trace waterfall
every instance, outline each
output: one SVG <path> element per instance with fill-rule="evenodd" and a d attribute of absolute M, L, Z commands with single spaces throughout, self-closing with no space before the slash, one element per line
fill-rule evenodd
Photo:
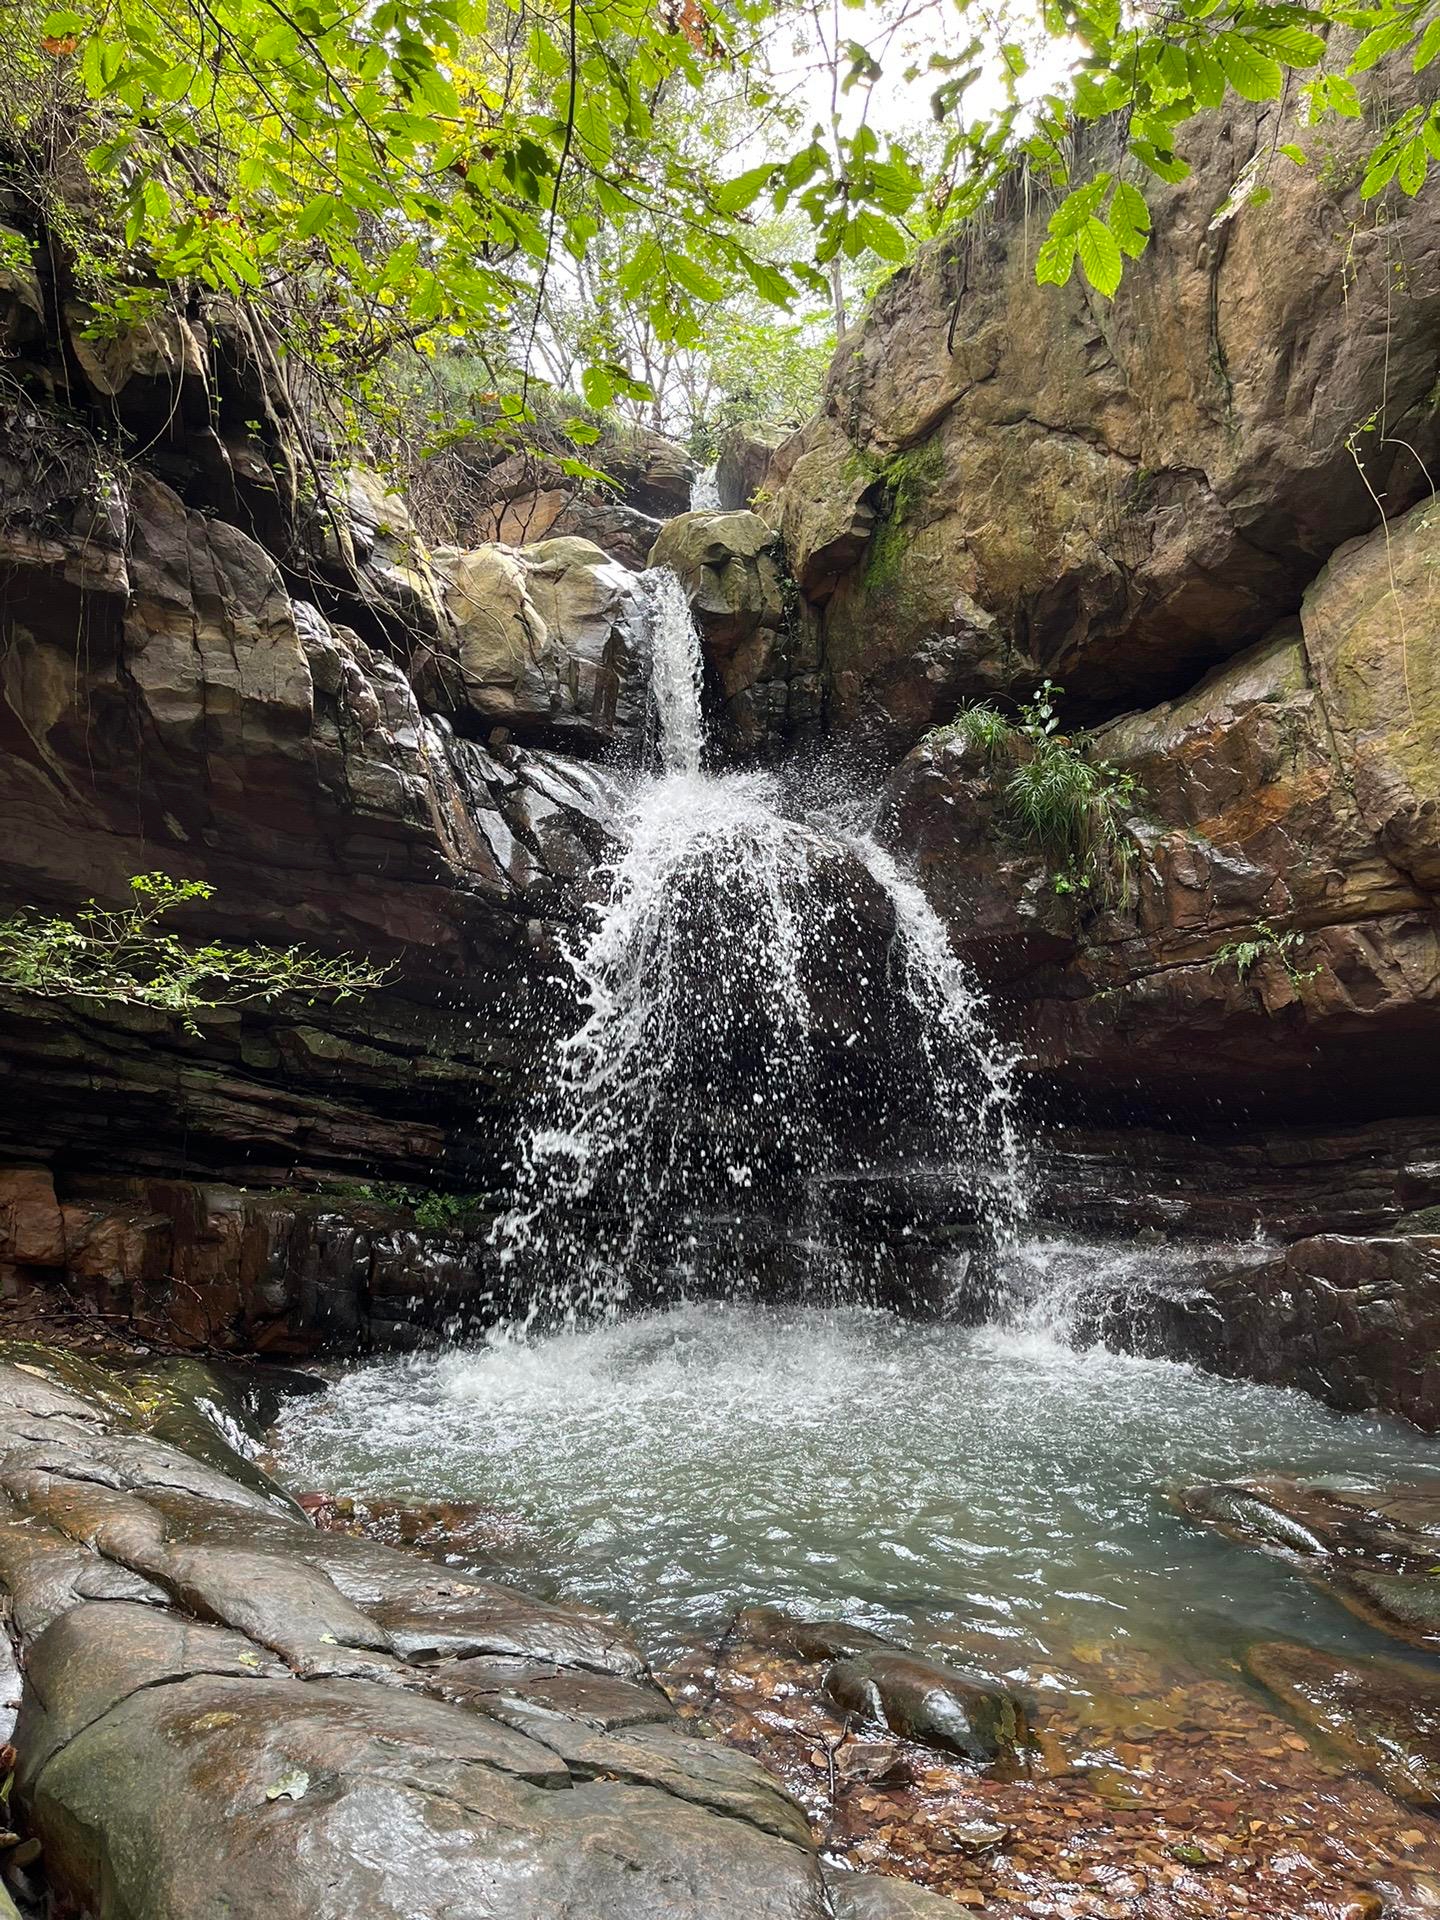
<path fill-rule="evenodd" d="M 870 835 L 786 808 L 779 777 L 766 771 L 703 771 L 702 660 L 698 636 L 681 583 L 666 571 L 646 576 L 653 771 L 636 779 L 598 907 L 564 954 L 579 1019 L 555 1040 L 518 1140 L 508 1206 L 494 1236 L 525 1323 L 588 1318 L 644 1298 L 684 1291 L 702 1271 L 727 1293 L 752 1284 L 786 1230 L 806 1223 L 817 1176 L 865 1171 L 895 1138 L 926 1138 L 943 1161 L 981 1166 L 974 1206 L 986 1233 L 1002 1238 L 1023 1204 L 1022 1158 L 1014 1116 L 1014 1057 L 994 1039 L 981 996 L 920 889 Z"/>

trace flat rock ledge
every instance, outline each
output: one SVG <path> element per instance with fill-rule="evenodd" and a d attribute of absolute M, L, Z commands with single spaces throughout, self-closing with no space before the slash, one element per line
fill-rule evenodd
<path fill-rule="evenodd" d="M 17 1701 L 15 1799 L 60 1905 L 103 1920 L 356 1920 L 742 1920 L 945 1920 L 957 1905 L 896 1881 L 821 1867 L 801 1808 L 754 1759 L 684 1729 L 625 1629 L 589 1608 L 547 1602 L 349 1534 L 317 1531 L 277 1489 L 241 1482 L 29 1364 L 0 1363 L 0 1580 L 7 1634 L 0 1642 L 0 1732 Z"/>

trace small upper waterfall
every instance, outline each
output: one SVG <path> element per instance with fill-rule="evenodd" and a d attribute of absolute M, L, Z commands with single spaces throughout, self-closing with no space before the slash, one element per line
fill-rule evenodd
<path fill-rule="evenodd" d="M 816 1187 L 870 1172 L 907 1148 L 974 1181 L 974 1215 L 989 1238 L 1004 1238 L 1025 1202 L 1014 1106 L 1015 1058 L 990 1029 L 984 1002 L 921 890 L 867 832 L 786 803 L 779 777 L 765 771 L 705 771 L 700 641 L 680 581 L 665 570 L 646 576 L 654 771 L 637 778 L 599 904 L 567 951 L 579 1018 L 557 1038 L 519 1136 L 509 1203 L 495 1238 L 525 1320 L 570 1319 L 700 1283 L 741 1291 L 784 1243 L 802 1284 L 843 1292 L 857 1267 L 845 1238 L 816 1219 Z"/>

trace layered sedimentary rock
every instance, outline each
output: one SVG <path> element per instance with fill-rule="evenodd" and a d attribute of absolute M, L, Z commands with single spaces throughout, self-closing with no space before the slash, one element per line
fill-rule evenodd
<path fill-rule="evenodd" d="M 1219 1102 L 1305 1113 L 1312 1102 L 1351 1114 L 1422 1108 L 1431 1101 L 1440 1054 L 1440 920 L 1434 891 L 1440 854 L 1440 597 L 1440 510 L 1428 500 L 1393 525 L 1341 548 L 1308 587 L 1299 613 L 1175 700 L 1100 728 L 1092 752 L 1134 776 L 1138 791 L 1124 831 L 1133 862 L 1123 899 L 1108 905 L 1056 890 L 1055 867 L 1006 822 L 1003 789 L 1013 764 L 994 765 L 958 739 L 923 747 L 903 762 L 892 784 L 892 833 L 918 860 L 959 941 L 1014 1004 L 1037 1065 L 1072 1088 L 1161 1111 Z"/>
<path fill-rule="evenodd" d="M 352 474 L 337 483 L 316 529 L 281 510 L 264 442 L 179 437 L 152 456 L 175 480 L 103 456 L 90 429 L 16 400 L 0 460 L 4 646 L 0 651 L 0 899 L 70 909 L 90 898 L 121 905 L 131 875 L 157 870 L 210 883 L 215 898 L 174 923 L 181 933 L 359 953 L 389 968 L 386 986 L 360 1000 L 287 1001 L 209 1016 L 192 1031 L 153 1009 L 0 997 L 0 1051 L 27 1099 L 8 1103 L 0 1134 L 6 1151 L 267 1182 L 330 1168 L 422 1179 L 460 1154 L 479 1185 L 491 1178 L 508 1138 L 485 1121 L 511 1109 L 556 930 L 578 912 L 589 872 L 608 844 L 617 791 L 606 769 L 526 744 L 576 737 L 587 752 L 619 750 L 636 717 L 632 578 L 583 542 L 549 542 L 512 560 L 514 594 L 465 598 L 466 563 L 482 570 L 497 550 L 436 563 L 380 482 Z M 215 511 L 216 461 L 223 453 L 234 519 Z M 116 389 L 123 396 L 161 376 L 132 370 Z M 476 628 L 483 615 L 508 628 L 493 645 Z M 224 381 L 211 371 L 218 417 L 225 428 Z M 505 732 L 487 745 L 478 735 L 503 718 Z"/>

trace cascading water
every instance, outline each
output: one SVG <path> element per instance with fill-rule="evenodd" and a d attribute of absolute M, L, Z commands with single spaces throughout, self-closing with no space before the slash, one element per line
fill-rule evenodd
<path fill-rule="evenodd" d="M 495 1236 L 526 1321 L 568 1321 L 704 1280 L 724 1292 L 743 1290 L 779 1225 L 795 1223 L 833 1291 L 846 1264 L 835 1238 L 812 1230 L 816 1176 L 868 1166 L 878 1141 L 919 1138 L 941 1163 L 972 1168 L 977 1216 L 990 1237 L 1004 1237 L 1023 1205 L 1022 1157 L 1014 1116 L 1014 1059 L 991 1032 L 981 997 L 920 890 L 870 836 L 786 811 L 775 775 L 703 770 L 700 643 L 681 583 L 666 571 L 647 576 L 655 772 L 637 780 L 600 906 L 567 955 L 579 1001 L 579 1025 L 558 1039 L 520 1139 L 510 1203 Z"/>

